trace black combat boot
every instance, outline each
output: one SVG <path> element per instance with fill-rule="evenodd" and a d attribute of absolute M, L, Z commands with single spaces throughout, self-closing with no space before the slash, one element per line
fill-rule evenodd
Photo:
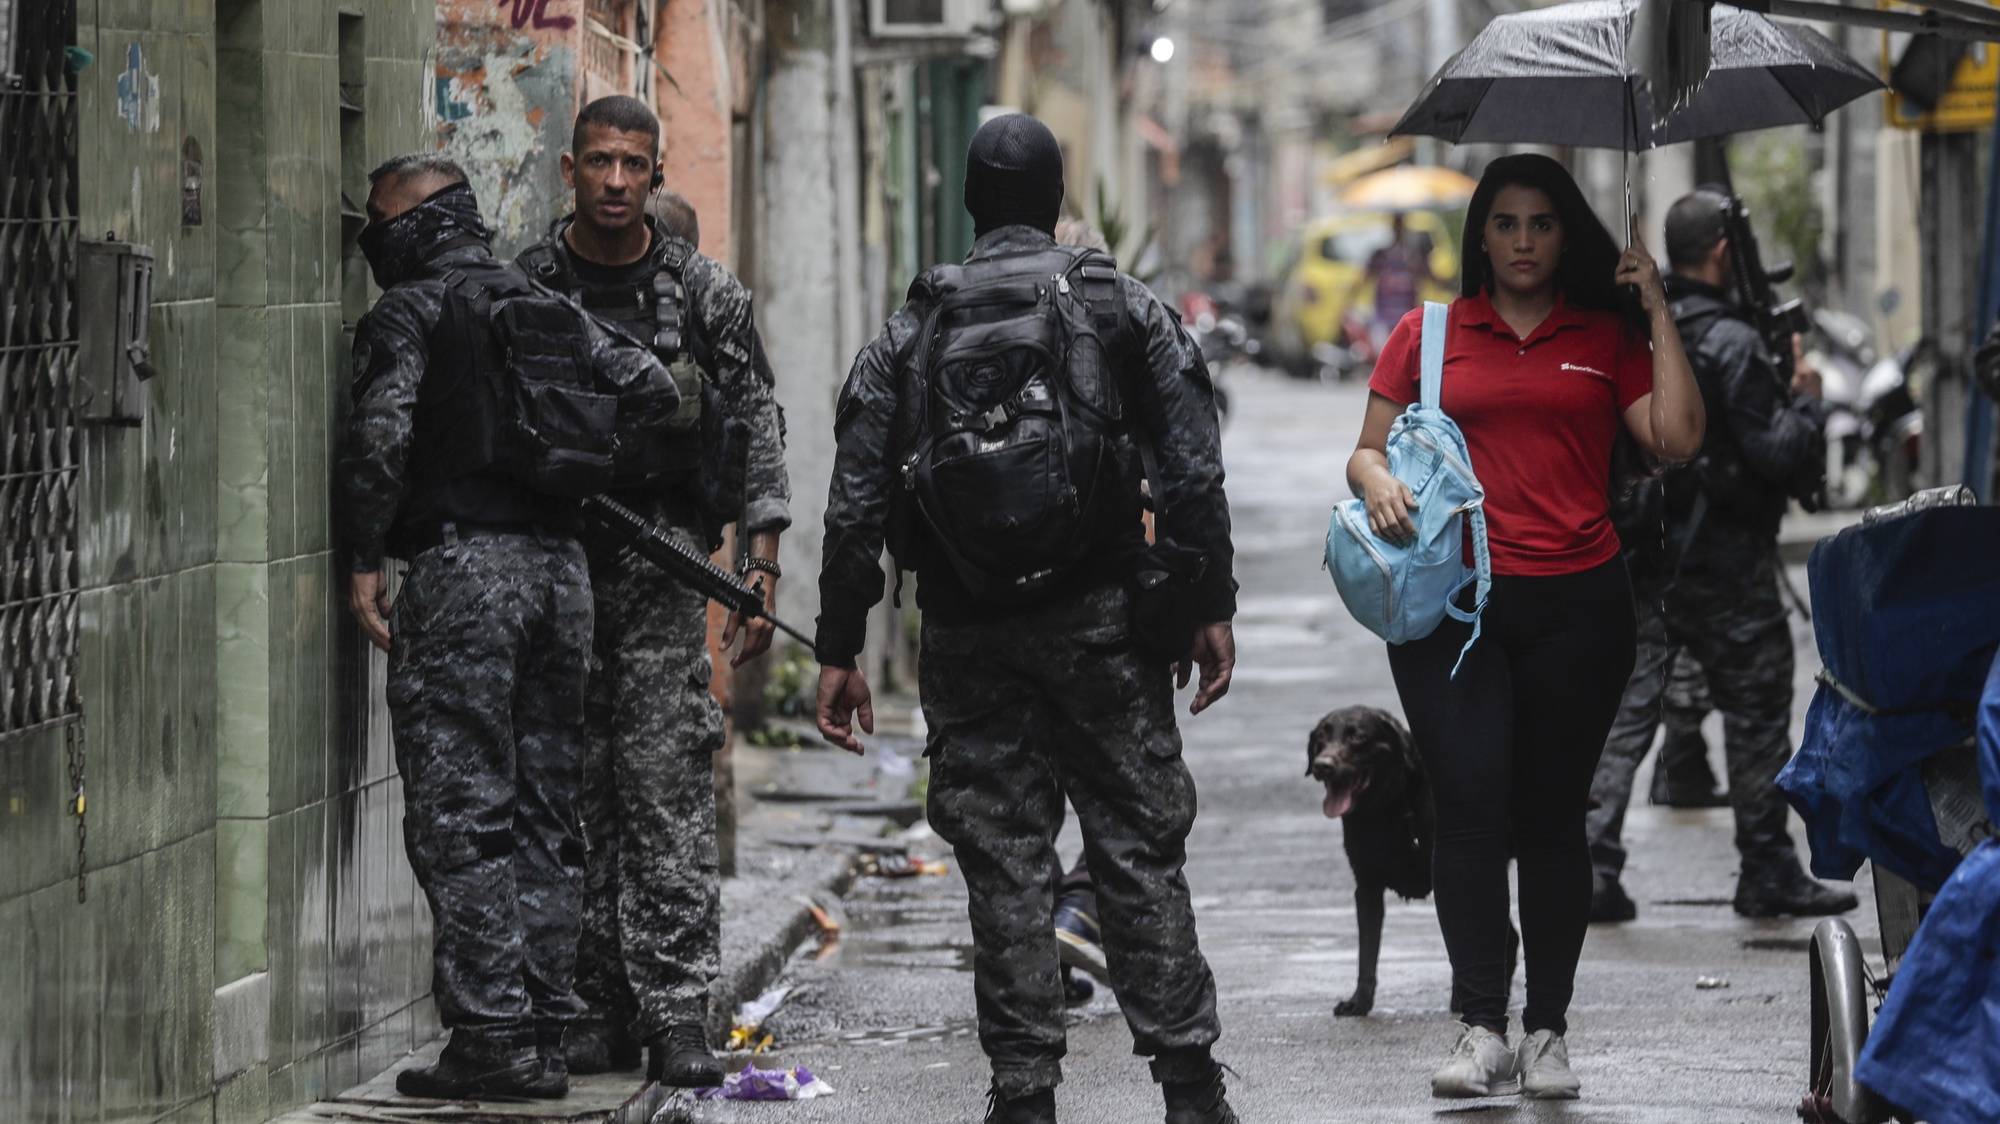
<path fill-rule="evenodd" d="M 720 1087 L 724 1078 L 722 1066 L 710 1051 L 703 1028 L 697 1024 L 677 1024 L 649 1041 L 648 1081 L 682 1088 Z"/>
<path fill-rule="evenodd" d="M 1728 806 L 1730 802 L 1727 792 L 1720 789 L 1718 781 L 1708 762 L 1705 744 L 1687 746 L 1682 752 L 1670 752 L 1675 746 L 1663 745 L 1656 763 L 1649 799 L 1653 805 L 1682 809 L 1702 809 Z"/>
<path fill-rule="evenodd" d="M 989 1089 L 988 1109 L 984 1124 L 1056 1124 L 1054 1089 L 1042 1089 L 1017 1098 L 1004 1098 L 996 1087 Z"/>
<path fill-rule="evenodd" d="M 558 1099 L 566 1096 L 569 1090 L 569 1071 L 564 1050 L 565 1026 L 541 1026 L 537 1030 L 537 1054 L 540 1065 L 540 1074 L 531 1084 L 527 1095 L 541 1099 Z"/>
<path fill-rule="evenodd" d="M 396 1076 L 397 1092 L 409 1097 L 443 1100 L 465 1100 L 491 1096 L 508 1097 L 531 1097 L 542 1075 L 542 1062 L 531 1040 L 518 1035 L 484 1036 L 455 1031 L 434 1065 L 404 1070 Z"/>
<path fill-rule="evenodd" d="M 1227 1101 L 1222 1067 L 1217 1063 L 1207 1079 L 1190 1083 L 1167 1083 L 1163 1085 L 1166 1108 L 1165 1124 L 1239 1124 L 1239 1119 Z"/>
<path fill-rule="evenodd" d="M 1636 919 L 1636 905 L 1617 879 L 1603 879 L 1594 886 L 1588 919 L 1591 924 L 1630 922 Z"/>
<path fill-rule="evenodd" d="M 562 1049 L 568 1073 L 581 1076 L 638 1069 L 641 1061 L 640 1048 L 630 1034 L 621 1027 L 613 1028 L 601 1023 L 577 1023 L 569 1027 Z"/>
<path fill-rule="evenodd" d="M 1766 919 L 1787 916 L 1826 916 L 1848 912 L 1858 907 L 1858 900 L 1854 894 L 1826 886 L 1809 877 L 1795 859 L 1773 871 L 1745 872 L 1740 876 L 1733 903 L 1735 911 L 1746 918 Z"/>

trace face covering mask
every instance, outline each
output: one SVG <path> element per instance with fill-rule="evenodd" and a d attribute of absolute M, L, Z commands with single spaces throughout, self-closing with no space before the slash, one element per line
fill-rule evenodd
<path fill-rule="evenodd" d="M 446 187 L 404 213 L 386 222 L 371 222 L 356 239 L 379 286 L 386 289 L 415 275 L 443 244 L 466 235 L 486 241 L 491 235 L 480 217 L 474 193 L 468 184 L 460 183 Z"/>

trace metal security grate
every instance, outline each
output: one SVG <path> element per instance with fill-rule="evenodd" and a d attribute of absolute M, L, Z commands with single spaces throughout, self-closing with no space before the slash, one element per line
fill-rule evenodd
<path fill-rule="evenodd" d="M 78 348 L 76 297 L 78 249 L 77 92 L 66 49 L 75 41 L 75 0 L 11 0 L 14 29 L 10 59 L 0 60 L 0 737 L 72 718 L 80 709 L 75 679 L 78 643 L 77 503 L 80 447 L 72 398 Z"/>

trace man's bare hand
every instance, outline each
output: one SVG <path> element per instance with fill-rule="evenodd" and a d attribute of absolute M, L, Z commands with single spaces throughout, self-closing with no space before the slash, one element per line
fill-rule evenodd
<path fill-rule="evenodd" d="M 1823 393 L 1823 382 L 1821 374 L 1806 356 L 1801 335 L 1795 332 L 1792 337 L 1792 350 L 1794 373 L 1791 385 L 1792 392 L 1815 398 L 1821 397 Z"/>
<path fill-rule="evenodd" d="M 874 729 L 871 692 L 864 675 L 860 670 L 822 666 L 817 699 L 817 722 L 819 730 L 829 742 L 858 756 L 865 750 L 852 727 L 858 714 L 860 729 L 871 735 Z"/>
<path fill-rule="evenodd" d="M 1189 656 L 1177 666 L 1176 689 L 1187 685 L 1193 667 L 1200 667 L 1199 685 L 1190 710 L 1191 714 L 1198 715 L 1225 695 L 1229 688 L 1236 659 L 1232 625 L 1228 621 L 1202 625 L 1197 632 Z"/>
<path fill-rule="evenodd" d="M 777 579 L 769 574 L 759 574 L 756 587 L 762 592 L 767 617 L 746 620 L 741 613 L 731 613 L 726 621 L 721 639 L 722 648 L 726 650 L 733 645 L 739 632 L 743 638 L 742 648 L 731 658 L 731 667 L 738 667 L 766 653 L 770 648 L 776 629 L 770 615 L 775 613 L 777 598 L 776 591 Z"/>
<path fill-rule="evenodd" d="M 349 603 L 350 610 L 371 642 L 385 653 L 391 649 L 391 637 L 387 619 L 390 613 L 389 597 L 384 573 L 379 570 L 352 572 Z"/>

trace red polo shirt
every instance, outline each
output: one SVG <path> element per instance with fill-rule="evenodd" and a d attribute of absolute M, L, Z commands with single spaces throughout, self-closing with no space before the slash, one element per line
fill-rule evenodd
<path fill-rule="evenodd" d="M 1573 308 L 1559 298 L 1552 312 L 1524 340 L 1518 337 L 1483 294 L 1452 301 L 1444 364 L 1441 406 L 1464 433 L 1473 468 L 1485 490 L 1489 542 L 1494 573 L 1519 576 L 1552 576 L 1586 571 L 1616 558 L 1621 546 L 1609 518 L 1610 456 L 1624 410 L 1652 391 L 1651 344 L 1616 313 Z M 1386 341 L 1369 383 L 1371 390 L 1405 406 L 1418 400 L 1422 309 L 1406 314 Z"/>

